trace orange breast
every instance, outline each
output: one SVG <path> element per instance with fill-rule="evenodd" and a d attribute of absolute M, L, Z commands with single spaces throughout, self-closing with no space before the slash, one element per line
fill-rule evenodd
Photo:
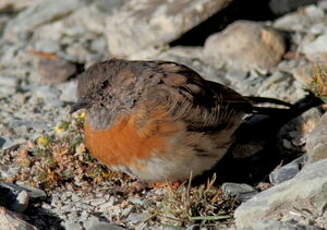
<path fill-rule="evenodd" d="M 86 146 L 94 157 L 95 157 L 102 162 L 110 166 L 121 165 L 126 165 L 138 167 L 143 167 L 140 164 L 140 160 L 144 160 L 148 159 L 155 154 L 165 154 L 168 148 L 168 144 L 169 136 L 173 135 L 176 131 L 176 126 L 172 123 L 168 123 L 159 125 L 155 122 L 150 122 L 141 130 L 136 128 L 135 121 L 135 116 L 128 116 L 118 120 L 114 125 L 102 130 L 95 130 L 87 124 L 85 124 L 85 136 Z"/>

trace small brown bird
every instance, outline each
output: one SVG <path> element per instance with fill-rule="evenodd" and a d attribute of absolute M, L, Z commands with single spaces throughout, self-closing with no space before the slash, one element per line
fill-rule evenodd
<path fill-rule="evenodd" d="M 111 168 L 121 170 L 142 180 L 153 182 L 177 181 L 189 178 L 191 172 L 194 177 L 213 167 L 222 158 L 233 141 L 233 134 L 242 122 L 245 114 L 261 110 L 252 105 L 252 98 L 242 96 L 230 88 L 217 83 L 205 80 L 197 73 L 186 66 L 172 62 L 160 61 L 131 61 L 112 59 L 112 60 L 96 63 L 80 75 L 78 82 L 78 101 L 71 111 L 75 111 L 82 108 L 86 108 L 85 135 L 86 146 L 93 156 Z M 270 100 L 279 104 L 289 105 L 277 100 Z"/>

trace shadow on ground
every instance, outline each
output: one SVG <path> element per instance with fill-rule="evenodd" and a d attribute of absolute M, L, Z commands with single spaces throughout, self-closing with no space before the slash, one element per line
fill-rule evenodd
<path fill-rule="evenodd" d="M 267 182 L 270 172 L 275 168 L 282 163 L 285 164 L 300 156 L 296 154 L 286 157 L 278 148 L 277 137 L 280 130 L 286 123 L 312 108 L 321 105 L 322 101 L 310 94 L 308 96 L 298 101 L 289 109 L 276 111 L 272 110 L 272 114 L 256 114 L 248 118 L 246 122 L 236 131 L 236 140 L 225 156 L 214 168 L 203 175 L 195 179 L 194 183 L 200 183 L 214 173 L 216 173 L 218 183 L 227 182 L 243 183 L 256 184 L 260 182 Z"/>

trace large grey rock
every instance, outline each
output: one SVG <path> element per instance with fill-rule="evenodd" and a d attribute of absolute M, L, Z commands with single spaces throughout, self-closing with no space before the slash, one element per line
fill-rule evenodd
<path fill-rule="evenodd" d="M 240 228 L 249 227 L 253 226 L 257 220 L 274 220 L 282 218 L 285 219 L 298 210 L 308 210 L 312 213 L 319 213 L 320 217 L 326 215 L 327 195 L 327 159 L 325 159 L 307 166 L 294 178 L 262 192 L 246 202 L 241 204 L 236 210 L 235 213 L 236 226 Z"/>
<path fill-rule="evenodd" d="M 247 70 L 258 69 L 268 69 L 277 64 L 280 60 L 285 51 L 285 44 L 283 36 L 278 32 L 271 28 L 266 27 L 259 23 L 248 21 L 237 21 L 227 27 L 224 31 L 211 35 L 206 41 L 204 51 L 209 60 L 216 62 L 223 62 L 235 69 Z"/>
<path fill-rule="evenodd" d="M 176 39 L 184 33 L 197 25 L 228 5 L 233 0 L 177 0 L 167 1 L 161 0 L 157 1 L 147 0 L 140 0 L 138 1 L 130 1 L 126 4 L 116 13 L 106 19 L 106 34 L 108 39 L 109 51 L 112 55 L 123 57 L 131 55 L 148 48 L 160 46 Z"/>
<path fill-rule="evenodd" d="M 15 214 L 15 213 L 5 209 L 6 208 L 0 207 L 0 230 L 37 230 L 38 228 L 29 224 L 20 218 L 19 215 Z"/>
<path fill-rule="evenodd" d="M 308 158 L 308 162 L 312 162 L 327 158 L 327 113 L 325 113 L 321 118 L 320 122 L 319 123 L 307 137 L 306 143 L 306 147 Z"/>
<path fill-rule="evenodd" d="M 48 23 L 59 19 L 60 18 L 69 14 L 80 7 L 84 6 L 88 2 L 85 0 L 55 0 L 57 1 L 49 0 L 45 0 L 41 2 L 41 3 L 27 9 L 22 12 L 13 20 L 8 23 L 5 30 L 5 38 L 10 39 L 8 40 L 14 39 L 15 41 L 16 36 L 24 35 L 26 33 L 31 32 L 40 25 Z"/>
<path fill-rule="evenodd" d="M 324 229 L 314 226 L 299 224 L 294 221 L 289 221 L 285 222 L 281 221 L 270 220 L 268 221 L 257 221 L 253 227 L 238 229 L 234 229 L 237 230 L 322 230 Z"/>

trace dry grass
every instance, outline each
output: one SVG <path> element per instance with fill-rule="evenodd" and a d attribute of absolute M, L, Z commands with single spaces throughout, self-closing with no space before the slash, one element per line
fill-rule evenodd
<path fill-rule="evenodd" d="M 316 96 L 320 98 L 326 103 L 327 103 L 327 66 L 325 65 L 323 65 L 315 64 L 313 68 L 314 69 L 313 74 L 313 78 L 311 83 L 310 88 Z"/>
<path fill-rule="evenodd" d="M 222 224 L 231 225 L 233 212 L 237 205 L 239 204 L 237 200 L 233 198 L 224 196 L 219 188 L 215 187 L 214 184 L 216 177 L 215 174 L 207 183 L 199 186 L 191 186 L 191 178 L 188 182 L 188 184 L 182 184 L 177 190 L 173 190 L 169 185 L 167 188 L 161 202 L 157 203 L 156 207 L 152 211 L 152 217 L 160 218 L 162 223 L 165 223 L 170 226 L 187 226 L 196 224 L 203 226 L 221 226 Z"/>

